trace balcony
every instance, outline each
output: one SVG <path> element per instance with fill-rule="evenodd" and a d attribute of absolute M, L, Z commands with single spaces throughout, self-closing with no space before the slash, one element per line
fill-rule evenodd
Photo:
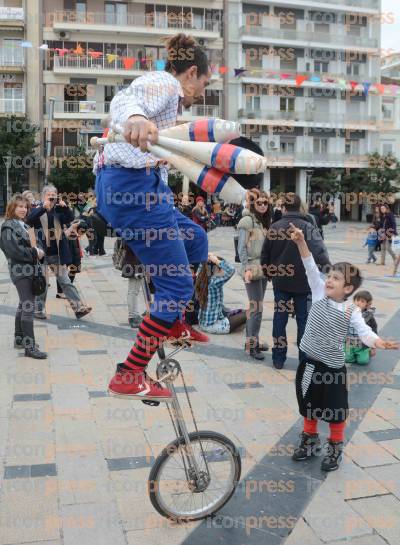
<path fill-rule="evenodd" d="M 109 114 L 110 108 L 110 102 L 97 102 L 94 100 L 87 100 L 85 101 L 55 101 L 54 106 L 54 119 L 100 119 L 105 117 Z M 48 106 L 45 111 L 48 115 Z"/>
<path fill-rule="evenodd" d="M 18 72 L 23 71 L 25 64 L 24 53 L 21 47 L 17 48 L 4 47 L 0 47 L 0 71 L 5 72 Z"/>
<path fill-rule="evenodd" d="M 333 79 L 337 79 L 352 80 L 360 83 L 367 81 L 374 83 L 380 82 L 380 77 L 361 74 L 356 75 L 343 73 L 322 72 L 320 73 L 314 71 L 306 72 L 287 70 L 283 68 L 274 69 L 264 68 L 258 65 L 247 65 L 246 68 L 247 72 L 242 73 L 238 77 L 242 79 L 245 84 L 247 79 L 252 79 L 272 80 L 273 82 L 280 81 L 285 82 L 285 85 L 295 85 L 296 76 L 303 76 L 310 77 L 310 73 L 321 78 L 320 82 L 311 81 L 308 79 L 303 83 L 303 87 L 338 87 L 343 88 L 339 84 L 335 84 L 322 80 Z M 291 75 L 289 78 L 285 78 L 279 77 L 282 73 Z M 350 84 L 347 89 L 351 89 Z M 272 74 L 267 77 L 266 74 Z M 253 70 L 255 74 L 251 74 Z"/>
<path fill-rule="evenodd" d="M 13 28 L 18 27 L 23 28 L 25 20 L 24 9 L 21 7 L 8 7 L 0 6 L 0 28 Z"/>
<path fill-rule="evenodd" d="M 328 128 L 351 128 L 361 130 L 376 130 L 377 119 L 375 116 L 365 115 L 340 114 L 326 113 L 314 111 L 290 111 L 268 110 L 252 110 L 240 109 L 238 114 L 239 118 L 243 124 L 274 125 L 299 126 L 307 126 L 311 127 L 316 126 Z"/>
<path fill-rule="evenodd" d="M 321 168 L 326 167 L 335 168 L 367 168 L 369 163 L 368 155 L 353 155 L 326 153 L 316 154 L 317 153 L 299 151 L 294 153 L 274 152 L 267 151 L 265 155 L 267 162 L 269 168 L 278 167 L 314 167 Z"/>
<path fill-rule="evenodd" d="M 12 115 L 21 116 L 25 115 L 25 99 L 6 99 L 2 98 L 0 101 L 0 116 L 8 115 Z"/>
<path fill-rule="evenodd" d="M 181 16 L 171 13 L 167 15 L 162 13 L 152 14 L 134 14 L 116 15 L 98 12 L 79 13 L 73 10 L 54 11 L 47 16 L 46 26 L 53 26 L 54 31 L 86 31 L 103 33 L 134 34 L 148 37 L 152 35 L 157 36 L 172 36 L 178 31 L 189 32 L 199 38 L 215 40 L 221 36 L 221 25 L 219 21 L 203 17 Z"/>
<path fill-rule="evenodd" d="M 379 11 L 380 7 L 379 0 L 296 0 L 295 4 L 297 9 L 306 8 L 320 9 L 334 11 L 348 11 L 352 10 L 356 13 L 369 13 Z M 293 0 L 279 0 L 279 6 L 284 7 L 292 7 L 294 4 Z M 252 0 L 251 4 L 265 4 L 267 0 Z M 271 0 L 267 3 L 273 2 Z"/>
<path fill-rule="evenodd" d="M 89 55 L 66 55 L 62 57 L 54 56 L 54 74 L 76 75 L 80 75 L 84 76 L 90 74 L 94 74 L 106 76 L 120 76 L 124 77 L 131 76 L 140 76 L 149 71 L 158 70 L 157 61 L 149 60 L 148 59 L 144 62 L 137 60 L 132 65 L 128 64 L 121 58 L 109 62 L 107 56 L 102 56 L 98 58 L 93 58 Z M 219 78 L 218 70 L 219 66 L 215 66 L 211 79 L 214 80 Z"/>
<path fill-rule="evenodd" d="M 188 110 L 183 110 L 182 114 L 178 117 L 178 121 L 187 121 L 194 120 L 198 118 L 219 118 L 221 115 L 221 107 L 217 105 L 192 105 Z"/>
<path fill-rule="evenodd" d="M 349 35 L 341 35 L 324 33 L 300 31 L 289 29 L 278 29 L 268 28 L 264 26 L 248 25 L 240 27 L 240 31 L 243 41 L 254 43 L 262 43 L 276 41 L 280 43 L 283 42 L 298 42 L 303 43 L 304 47 L 314 47 L 334 49 L 343 48 L 352 48 L 356 47 L 361 50 L 376 49 L 379 47 L 379 41 L 374 38 L 364 37 Z"/>

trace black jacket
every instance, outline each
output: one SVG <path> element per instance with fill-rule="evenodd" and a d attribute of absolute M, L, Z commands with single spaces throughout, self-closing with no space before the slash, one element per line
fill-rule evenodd
<path fill-rule="evenodd" d="M 274 288 L 282 291 L 302 294 L 310 292 L 304 267 L 297 246 L 290 238 L 290 233 L 288 233 L 289 223 L 292 223 L 303 231 L 308 246 L 313 256 L 316 263 L 320 268 L 330 264 L 328 253 L 318 229 L 299 212 L 285 213 L 281 219 L 273 223 L 267 233 L 260 260 L 264 268 L 265 275 L 272 280 Z"/>
<path fill-rule="evenodd" d="M 54 218 L 58 221 L 61 228 L 61 236 L 58 245 L 58 252 L 60 260 L 60 264 L 70 265 L 73 261 L 69 243 L 62 229 L 65 226 L 70 224 L 74 218 L 73 212 L 68 207 L 56 206 L 54 213 Z M 26 219 L 27 224 L 35 228 L 41 246 L 46 250 L 46 237 L 41 220 L 41 216 L 47 212 L 43 205 L 41 205 L 31 210 Z"/>
<path fill-rule="evenodd" d="M 34 267 L 38 259 L 38 254 L 35 248 L 32 247 L 28 232 L 16 219 L 11 220 L 5 220 L 1 227 L 0 248 L 4 253 L 8 261 L 10 276 L 13 283 L 20 278 L 27 278 L 33 276 L 35 269 Z"/>

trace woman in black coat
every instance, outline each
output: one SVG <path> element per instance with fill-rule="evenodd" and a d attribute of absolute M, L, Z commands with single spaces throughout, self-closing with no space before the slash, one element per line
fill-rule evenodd
<path fill-rule="evenodd" d="M 378 235 L 381 242 L 381 265 L 385 265 L 386 250 L 390 254 L 395 264 L 396 262 L 396 256 L 393 251 L 391 245 L 393 236 L 397 235 L 397 231 L 396 220 L 394 215 L 391 211 L 389 205 L 381 205 L 380 209 L 381 211 L 381 218 L 380 229 Z"/>
<path fill-rule="evenodd" d="M 5 216 L 5 220 L 1 227 L 0 246 L 6 257 L 8 262 L 10 277 L 17 290 L 19 297 L 19 303 L 16 314 L 15 319 L 14 348 L 25 348 L 25 356 L 37 359 L 47 359 L 47 353 L 40 351 L 35 341 L 34 330 L 34 318 L 35 296 L 33 292 L 33 278 L 38 261 L 44 257 L 44 250 L 33 246 L 28 231 L 29 227 L 25 222 L 29 205 L 27 200 L 18 193 L 8 203 Z"/>

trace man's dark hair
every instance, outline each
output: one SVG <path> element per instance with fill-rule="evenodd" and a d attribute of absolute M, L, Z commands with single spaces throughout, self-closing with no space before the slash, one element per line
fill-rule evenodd
<path fill-rule="evenodd" d="M 298 212 L 300 211 L 301 203 L 301 199 L 297 194 L 293 193 L 287 193 L 285 196 L 284 208 L 285 206 L 286 211 L 291 212 Z"/>
<path fill-rule="evenodd" d="M 354 296 L 354 301 L 361 300 L 359 299 L 363 299 L 368 302 L 366 303 L 371 303 L 373 299 L 372 295 L 369 291 L 365 290 L 359 290 Z"/>
<path fill-rule="evenodd" d="M 166 46 L 168 57 L 165 68 L 165 71 L 172 73 L 175 71 L 177 75 L 181 74 L 193 66 L 197 66 L 197 77 L 207 74 L 210 68 L 208 59 L 206 53 L 202 47 L 197 44 L 193 37 L 180 33 L 166 40 Z"/>
<path fill-rule="evenodd" d="M 232 173 L 231 175 L 243 188 L 247 189 L 260 188 L 263 181 L 263 173 L 253 174 L 236 174 Z M 250 139 L 242 136 L 237 138 L 230 141 L 229 144 L 235 145 L 251 151 L 259 155 L 264 156 L 262 149 L 254 142 Z"/>
<path fill-rule="evenodd" d="M 338 271 L 342 273 L 344 277 L 345 281 L 345 286 L 352 286 L 353 288 L 352 293 L 356 291 L 361 286 L 362 282 L 362 278 L 360 270 L 354 265 L 350 263 L 346 262 L 340 262 L 333 264 L 330 270 Z"/>

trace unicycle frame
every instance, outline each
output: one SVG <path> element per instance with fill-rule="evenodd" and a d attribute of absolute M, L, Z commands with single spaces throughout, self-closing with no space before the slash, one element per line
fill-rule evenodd
<path fill-rule="evenodd" d="M 184 465 L 187 479 L 193 483 L 195 487 L 201 481 L 202 475 L 194 454 L 185 419 L 180 405 L 175 387 L 173 383 L 179 376 L 182 379 L 189 404 L 192 411 L 192 416 L 195 430 L 198 431 L 192 408 L 190 404 L 189 395 L 184 381 L 181 367 L 179 363 L 171 358 L 182 350 L 186 348 L 186 345 L 175 348 L 166 358 L 165 350 L 163 345 L 156 350 L 160 360 L 157 366 L 157 378 L 166 385 L 172 394 L 172 399 L 168 404 L 168 408 L 172 423 L 177 439 L 183 437 L 185 445 L 184 456 L 182 452 L 182 458 Z M 146 278 L 144 278 L 142 285 L 147 311 L 150 312 L 151 296 L 149 286 Z M 170 371 L 169 376 L 166 373 L 168 366 L 172 366 L 170 362 L 173 362 L 174 369 Z M 209 479 L 208 465 L 203 452 L 204 461 Z"/>

